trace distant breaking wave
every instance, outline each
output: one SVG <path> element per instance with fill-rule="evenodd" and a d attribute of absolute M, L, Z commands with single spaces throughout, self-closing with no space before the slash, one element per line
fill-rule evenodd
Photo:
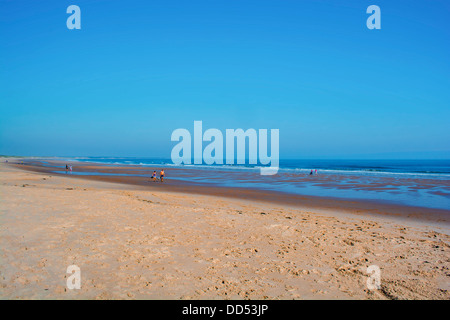
<path fill-rule="evenodd" d="M 300 173 L 309 174 L 310 171 L 317 169 L 319 174 L 328 174 L 347 175 L 351 174 L 360 175 L 401 176 L 409 177 L 426 178 L 450 179 L 450 160 L 281 160 L 279 173 Z M 263 166 L 259 165 L 239 164 L 206 165 L 204 164 L 188 164 L 174 165 L 170 159 L 152 158 L 125 158 L 103 157 L 81 157 L 79 158 L 65 158 L 66 160 L 113 165 L 147 166 L 160 167 L 166 167 L 198 169 L 207 170 L 258 170 Z"/>

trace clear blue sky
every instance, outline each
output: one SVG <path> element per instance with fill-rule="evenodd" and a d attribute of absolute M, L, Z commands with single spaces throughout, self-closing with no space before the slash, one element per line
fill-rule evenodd
<path fill-rule="evenodd" d="M 450 21 L 450 1 L 368 1 L 230 0 L 198 1 L 194 0 L 166 1 L 44 1 L 0 0 L 0 154 L 48 156 L 111 156 L 170 157 L 172 131 L 177 128 L 193 129 L 193 120 L 203 120 L 204 128 L 266 128 L 280 129 L 280 154 L 281 158 L 428 157 L 450 157 Z M 68 30 L 66 9 L 71 3 L 81 7 L 81 30 Z M 381 7 L 381 30 L 368 30 L 366 9 L 371 3 Z"/>

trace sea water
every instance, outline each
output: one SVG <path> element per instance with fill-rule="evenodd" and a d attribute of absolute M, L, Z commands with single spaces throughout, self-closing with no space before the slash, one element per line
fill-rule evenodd
<path fill-rule="evenodd" d="M 173 165 L 170 159 L 152 158 L 120 158 L 90 157 L 88 158 L 71 158 L 66 160 L 74 162 L 91 162 L 109 165 L 131 166 L 129 168 L 143 168 L 143 171 L 129 174 L 134 175 L 149 176 L 151 172 L 145 172 L 145 168 L 151 169 L 165 168 L 166 179 L 182 180 L 188 183 L 238 188 L 249 188 L 290 193 L 308 196 L 318 196 L 348 199 L 374 200 L 414 206 L 444 209 L 450 210 L 450 160 L 324 160 L 288 159 L 280 160 L 280 169 L 278 174 L 273 176 L 259 176 L 259 167 L 247 164 L 231 165 Z M 170 168 L 185 169 L 171 171 Z M 314 174 L 310 175 L 312 169 Z"/>

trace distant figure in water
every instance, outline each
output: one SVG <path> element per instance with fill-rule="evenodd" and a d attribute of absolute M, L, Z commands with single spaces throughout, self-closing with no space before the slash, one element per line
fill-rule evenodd
<path fill-rule="evenodd" d="M 72 172 L 72 166 L 69 166 L 70 172 L 71 174 Z"/>
<path fill-rule="evenodd" d="M 317 176 L 317 169 L 315 169 L 315 173 Z"/>
<path fill-rule="evenodd" d="M 157 175 L 156 171 L 153 171 L 152 178 L 152 179 L 155 183 L 157 179 L 156 175 Z"/>
<path fill-rule="evenodd" d="M 65 167 L 66 173 L 68 173 L 69 166 L 68 168 L 68 166 L 67 163 Z"/>
<path fill-rule="evenodd" d="M 313 175 L 313 170 L 311 169 L 310 175 Z"/>
<path fill-rule="evenodd" d="M 160 181 L 163 182 L 164 176 L 164 171 L 165 170 L 161 169 L 160 174 Z"/>

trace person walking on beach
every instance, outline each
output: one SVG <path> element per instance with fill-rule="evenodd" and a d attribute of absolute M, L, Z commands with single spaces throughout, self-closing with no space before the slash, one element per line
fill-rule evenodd
<path fill-rule="evenodd" d="M 68 173 L 68 169 L 69 169 L 68 165 L 66 163 L 65 169 L 66 171 L 66 175 Z"/>
<path fill-rule="evenodd" d="M 157 179 L 156 175 L 157 175 L 156 171 L 153 171 L 152 178 L 152 179 L 155 183 Z"/>
<path fill-rule="evenodd" d="M 310 175 L 313 175 L 313 170 L 311 169 Z"/>
<path fill-rule="evenodd" d="M 72 166 L 69 166 L 70 172 L 71 175 L 72 173 Z"/>
<path fill-rule="evenodd" d="M 317 169 L 315 169 L 315 175 L 317 175 Z"/>
<path fill-rule="evenodd" d="M 163 182 L 164 176 L 164 171 L 165 170 L 161 169 L 160 174 L 160 181 Z"/>

